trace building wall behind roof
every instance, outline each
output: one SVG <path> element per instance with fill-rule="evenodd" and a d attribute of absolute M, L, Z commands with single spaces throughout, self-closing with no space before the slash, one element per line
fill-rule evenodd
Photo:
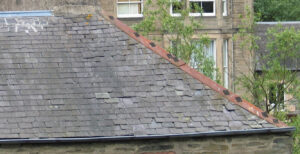
<path fill-rule="evenodd" d="M 52 9 L 56 6 L 67 5 L 93 5 L 98 4 L 99 6 L 101 5 L 97 2 L 100 0 L 1 0 L 0 3 L 0 11 L 23 11 L 42 10 L 54 10 Z"/>
<path fill-rule="evenodd" d="M 249 55 L 245 54 L 246 52 L 239 48 L 240 41 L 233 41 L 233 37 L 241 23 L 240 15 L 245 15 L 247 11 L 246 10 L 247 6 L 251 12 L 252 8 L 253 0 L 227 0 L 228 10 L 228 15 L 223 17 L 222 12 L 221 4 L 222 0 L 215 0 L 216 9 L 215 10 L 215 16 L 211 16 L 197 17 L 202 22 L 203 28 L 199 30 L 199 32 L 207 35 L 211 39 L 216 41 L 216 50 L 217 62 L 216 66 L 218 67 L 220 74 L 223 74 L 223 65 L 222 56 L 223 42 L 225 39 L 229 40 L 228 47 L 228 56 L 229 64 L 228 62 L 229 72 L 229 89 L 234 91 L 239 94 L 243 94 L 241 88 L 236 88 L 233 86 L 236 77 L 248 72 L 248 68 L 249 64 L 246 60 L 251 61 Z M 104 0 L 100 0 L 101 8 L 105 10 L 108 13 L 117 16 L 117 0 L 110 1 Z M 147 37 L 153 40 L 159 40 L 154 42 L 158 43 L 157 44 L 165 48 L 169 48 L 169 40 L 167 40 L 165 36 L 155 33 Z M 141 21 L 144 18 L 120 18 L 120 20 L 129 25 L 132 25 Z M 187 4 L 189 0 L 184 0 Z"/>
<path fill-rule="evenodd" d="M 254 154 L 291 154 L 292 143 L 292 139 L 289 135 L 283 134 L 263 134 L 259 135 L 250 135 L 227 137 L 216 137 L 198 138 L 176 139 L 145 140 L 129 141 L 100 142 L 94 143 L 72 143 L 40 144 L 31 144 L 9 145 L 0 145 L 0 154 L 34 153 L 47 153 L 66 154 L 70 153 L 75 154 L 91 153 L 118 154 L 122 153 L 127 154 L 182 154 L 186 153 L 193 154 L 199 153 L 234 154 Z"/>

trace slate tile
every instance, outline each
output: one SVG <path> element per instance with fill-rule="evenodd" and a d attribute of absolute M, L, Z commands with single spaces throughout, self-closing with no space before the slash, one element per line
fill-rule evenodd
<path fill-rule="evenodd" d="M 1 128 L 11 128 L 0 131 L 3 137 L 57 137 L 98 136 L 176 134 L 238 129 L 238 130 L 274 126 L 267 123 L 263 123 L 246 111 L 226 101 L 208 87 L 204 85 L 140 44 L 135 41 L 103 19 L 93 18 L 86 24 L 85 16 L 68 16 L 64 17 L 52 17 L 46 18 L 40 17 L 42 24 L 49 23 L 44 29 L 27 36 L 26 32 L 12 33 L 0 32 L 0 72 L 1 76 L 0 83 L 0 124 Z"/>

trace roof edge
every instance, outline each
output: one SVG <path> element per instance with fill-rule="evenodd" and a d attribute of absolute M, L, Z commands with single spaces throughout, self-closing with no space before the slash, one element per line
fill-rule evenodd
<path fill-rule="evenodd" d="M 247 135 L 264 134 L 269 133 L 267 134 L 289 133 L 295 131 L 295 127 L 288 127 L 284 128 L 273 128 L 255 129 L 247 130 L 225 131 L 204 132 L 196 133 L 177 134 L 157 135 L 153 135 L 131 136 L 125 136 L 103 137 L 88 137 L 66 138 L 44 138 L 32 139 L 28 138 L 18 139 L 0 139 L 0 144 L 22 144 L 43 143 L 70 143 L 91 142 L 95 142 L 114 141 L 118 141 L 139 140 L 160 139 L 175 139 L 179 138 L 198 137 L 217 137 L 226 136 Z"/>
<path fill-rule="evenodd" d="M 158 46 L 153 42 L 142 36 L 136 32 L 131 28 L 119 20 L 114 16 L 110 15 L 108 15 L 105 11 L 101 10 L 101 12 L 104 18 L 105 18 L 113 24 L 132 38 L 139 42 L 149 49 L 163 58 L 167 60 L 197 80 L 201 82 L 215 91 L 227 99 L 231 102 L 245 109 L 251 113 L 268 122 L 278 127 L 288 127 L 288 125 L 281 121 L 280 121 L 262 110 L 251 103 L 241 98 L 241 97 L 225 88 L 203 74 L 194 69 L 189 66 L 183 61 L 172 55 L 164 49 Z"/>

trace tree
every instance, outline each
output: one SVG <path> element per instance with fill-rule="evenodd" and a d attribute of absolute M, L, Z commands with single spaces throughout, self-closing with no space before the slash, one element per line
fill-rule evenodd
<path fill-rule="evenodd" d="M 284 94 L 291 94 L 296 102 L 300 105 L 300 83 L 296 72 L 291 71 L 287 66 L 288 61 L 300 60 L 300 31 L 297 31 L 293 28 L 284 28 L 283 26 L 279 25 L 268 30 L 268 41 L 267 46 L 268 52 L 264 55 L 258 55 L 258 45 L 256 44 L 260 39 L 259 37 L 254 35 L 255 25 L 255 19 L 249 9 L 247 14 L 245 17 L 241 16 L 242 20 L 242 23 L 239 28 L 239 32 L 235 35 L 235 39 L 242 40 L 241 47 L 244 52 L 249 52 L 252 59 L 252 64 L 249 64 L 249 74 L 243 74 L 238 77 L 238 84 L 246 88 L 247 93 L 243 97 L 253 102 L 257 106 L 264 109 L 267 112 L 272 114 L 279 119 L 286 122 L 289 126 L 293 126 L 297 129 L 293 134 L 294 143 L 293 148 L 294 153 L 300 153 L 300 115 L 298 115 L 294 118 L 290 120 L 287 120 L 286 111 L 283 110 L 285 105 Z M 260 65 L 262 71 L 257 73 L 256 69 Z"/>
<path fill-rule="evenodd" d="M 204 49 L 207 47 L 210 41 L 205 35 L 201 34 L 196 31 L 202 28 L 200 19 L 196 19 L 189 16 L 190 9 L 185 7 L 184 1 L 172 0 L 156 0 L 152 2 L 152 0 L 146 0 L 144 10 L 143 12 L 144 16 L 144 20 L 134 26 L 135 30 L 145 35 L 148 35 L 152 33 L 158 33 L 163 36 L 170 40 L 171 44 L 167 50 L 172 54 L 177 57 L 183 60 L 194 68 L 203 73 L 210 78 L 215 79 L 219 81 L 219 77 L 212 57 L 206 56 L 207 54 Z M 193 11 L 197 10 L 201 11 L 201 9 L 196 5 L 192 7 Z M 172 16 L 170 13 L 171 6 L 173 13 L 176 13 L 176 16 Z"/>
<path fill-rule="evenodd" d="M 256 105 L 264 109 L 269 113 L 272 111 L 275 116 L 278 112 L 278 111 L 284 108 L 284 94 L 290 94 L 297 98 L 299 104 L 299 89 L 300 85 L 297 77 L 297 73 L 290 70 L 287 66 L 287 62 L 299 59 L 300 43 L 300 31 L 297 31 L 293 28 L 284 28 L 280 25 L 277 26 L 268 30 L 268 41 L 267 46 L 268 52 L 264 55 L 259 55 L 255 52 L 259 49 L 256 43 L 260 38 L 254 35 L 255 22 L 251 12 L 249 10 L 246 17 L 242 21 L 239 31 L 235 37 L 242 40 L 241 47 L 244 52 L 249 52 L 253 60 L 252 61 L 251 67 L 249 67 L 249 74 L 242 74 L 238 79 L 238 84 L 242 85 L 248 91 L 246 99 L 251 100 Z M 256 71 L 259 65 L 261 68 L 261 72 Z"/>
<path fill-rule="evenodd" d="M 299 21 L 300 19 L 300 1 L 298 0 L 255 0 L 254 3 L 254 9 L 257 14 L 257 15 L 261 17 L 261 21 Z"/>

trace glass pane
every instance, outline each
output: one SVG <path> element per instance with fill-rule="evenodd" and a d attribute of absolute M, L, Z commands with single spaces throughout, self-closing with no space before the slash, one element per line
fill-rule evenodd
<path fill-rule="evenodd" d="M 174 0 L 176 1 L 172 1 L 172 13 L 176 13 L 174 14 L 178 13 L 176 14 L 181 13 L 181 11 L 183 8 L 183 2 L 180 0 Z"/>
<path fill-rule="evenodd" d="M 180 2 L 176 3 L 173 3 L 172 6 L 172 13 L 181 13 L 181 11 L 183 8 L 182 3 Z"/>
<path fill-rule="evenodd" d="M 214 57 L 214 41 L 211 41 L 210 44 L 205 47 L 204 48 L 204 52 L 207 58 L 211 58 L 212 60 L 216 59 Z"/>
<path fill-rule="evenodd" d="M 195 51 L 192 52 L 190 59 L 190 66 L 193 68 L 197 69 L 199 64 L 201 63 L 198 61 L 198 60 L 199 52 L 198 54 L 196 53 L 200 51 L 202 46 L 200 42 L 195 40 L 195 41 L 192 42 L 195 48 Z"/>
<path fill-rule="evenodd" d="M 142 1 L 140 0 L 118 0 L 118 2 L 129 2 L 127 3 L 131 2 L 131 3 L 135 2 L 136 4 L 136 2 L 140 3 Z"/>
<path fill-rule="evenodd" d="M 224 40 L 223 45 L 223 67 L 227 67 L 228 65 L 228 51 L 227 44 L 227 40 Z"/>
<path fill-rule="evenodd" d="M 227 13 L 227 5 L 225 0 L 223 0 L 222 3 L 223 8 L 222 9 L 223 14 L 226 15 Z"/>
<path fill-rule="evenodd" d="M 224 68 L 224 72 L 223 76 L 224 80 L 224 87 L 227 88 L 229 87 L 229 83 L 228 74 L 228 68 Z"/>
<path fill-rule="evenodd" d="M 203 13 L 213 13 L 214 11 L 214 2 L 202 2 L 202 5 Z"/>
<path fill-rule="evenodd" d="M 120 15 L 125 14 L 129 14 L 129 4 L 118 4 L 118 14 Z"/>
<path fill-rule="evenodd" d="M 140 6 L 139 8 L 140 4 L 130 4 L 130 11 L 129 9 L 130 14 L 140 14 L 140 8 L 139 10 Z"/>
<path fill-rule="evenodd" d="M 201 13 L 201 3 L 203 2 L 190 2 L 190 12 L 193 13 Z"/>

